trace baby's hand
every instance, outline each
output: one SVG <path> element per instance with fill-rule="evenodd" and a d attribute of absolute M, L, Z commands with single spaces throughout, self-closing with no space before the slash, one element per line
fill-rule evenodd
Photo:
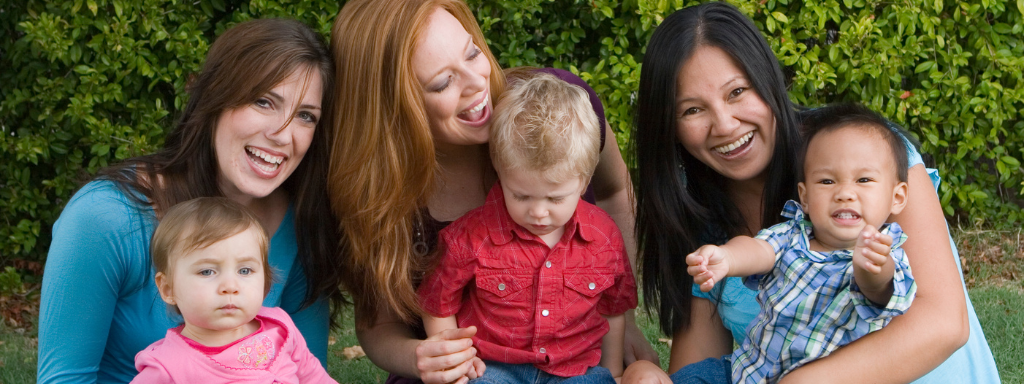
<path fill-rule="evenodd" d="M 485 364 L 481 358 L 477 357 L 473 357 L 471 365 L 469 369 L 466 374 L 466 377 L 471 380 L 482 377 L 486 368 Z"/>
<path fill-rule="evenodd" d="M 853 254 L 853 260 L 854 268 L 858 268 L 866 271 L 872 274 L 877 274 L 881 273 L 882 269 L 890 260 L 889 254 L 893 240 L 891 236 L 881 233 L 875 228 L 869 225 L 864 228 L 858 237 L 855 246 Z"/>
<path fill-rule="evenodd" d="M 714 245 L 705 245 L 700 248 L 686 257 L 686 262 L 688 266 L 687 271 L 694 279 L 694 283 L 699 285 L 702 292 L 707 292 L 711 290 L 716 282 L 722 280 L 727 276 L 729 269 L 728 258 L 724 249 Z"/>

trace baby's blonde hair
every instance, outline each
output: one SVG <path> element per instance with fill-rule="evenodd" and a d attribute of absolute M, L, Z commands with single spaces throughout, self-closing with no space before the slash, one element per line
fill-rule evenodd
<path fill-rule="evenodd" d="M 264 277 L 264 296 L 269 293 L 272 283 L 272 272 L 268 259 L 269 240 L 266 232 L 259 222 L 257 217 L 247 208 L 239 203 L 224 197 L 200 197 L 177 204 L 167 211 L 154 232 L 150 246 L 151 256 L 156 271 L 171 277 L 171 262 L 175 258 L 206 247 L 250 229 L 255 229 L 257 241 L 261 254 Z"/>
<path fill-rule="evenodd" d="M 495 115 L 490 130 L 490 152 L 493 164 L 500 174 L 504 170 L 524 170 L 541 172 L 546 181 L 557 183 L 576 177 L 586 182 L 591 177 L 598 162 L 601 148 L 600 137 L 601 128 L 591 105 L 587 92 L 580 87 L 561 80 L 551 74 L 539 73 L 524 79 L 510 81 L 509 85 L 495 108 Z"/>

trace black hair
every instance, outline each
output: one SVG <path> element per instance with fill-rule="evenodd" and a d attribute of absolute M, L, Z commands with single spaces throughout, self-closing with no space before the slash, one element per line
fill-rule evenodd
<path fill-rule="evenodd" d="M 907 145 L 902 137 L 909 137 L 900 127 L 889 122 L 879 114 L 861 105 L 853 103 L 840 103 L 812 109 L 801 113 L 802 123 L 801 131 L 805 141 L 799 156 L 800 165 L 798 169 L 798 180 L 804 180 L 804 171 L 805 157 L 810 143 L 815 136 L 822 133 L 832 132 L 845 127 L 856 126 L 875 131 L 885 140 L 891 151 L 896 169 L 896 176 L 900 182 L 908 182 L 908 164 Z"/>
<path fill-rule="evenodd" d="M 746 233 L 746 225 L 736 206 L 727 198 L 725 178 L 692 156 L 680 145 L 677 137 L 676 106 L 677 79 L 680 68 L 700 46 L 718 47 L 726 52 L 749 79 L 752 89 L 772 111 L 776 120 L 776 136 L 761 203 L 761 226 L 767 227 L 780 222 L 785 201 L 797 197 L 795 171 L 800 142 L 796 112 L 787 94 L 784 77 L 774 53 L 752 21 L 731 5 L 717 2 L 703 4 L 674 12 L 656 29 L 647 47 L 643 62 L 630 150 L 638 163 L 635 182 L 637 209 L 636 230 L 645 302 L 648 310 L 657 310 L 662 331 L 668 334 L 689 326 L 692 279 L 686 272 L 685 256 L 705 243 L 723 243 L 730 237 Z"/>

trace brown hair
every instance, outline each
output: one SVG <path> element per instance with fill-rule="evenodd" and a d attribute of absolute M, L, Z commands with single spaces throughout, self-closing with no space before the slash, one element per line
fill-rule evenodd
<path fill-rule="evenodd" d="M 332 158 L 328 184 L 333 208 L 344 233 L 343 246 L 349 261 L 351 279 L 347 284 L 363 317 L 359 321 L 366 325 L 375 322 L 376 305 L 387 305 L 404 320 L 410 321 L 420 312 L 413 280 L 421 274 L 424 262 L 413 255 L 413 223 L 435 185 L 436 162 L 434 145 L 422 97 L 423 88 L 414 74 L 411 59 L 416 42 L 426 28 L 429 16 L 438 8 L 448 11 L 459 21 L 491 64 L 490 88 L 493 96 L 504 90 L 504 78 L 473 15 L 466 4 L 458 0 L 355 0 L 346 4 L 340 12 L 333 27 L 332 49 L 337 65 L 338 94 L 351 97 L 339 97 L 335 104 L 337 135 L 332 147 Z"/>
<path fill-rule="evenodd" d="M 264 280 L 264 297 L 269 293 L 273 280 L 273 273 L 268 261 L 269 240 L 266 232 L 255 215 L 248 209 L 239 203 L 224 197 L 201 197 L 177 204 L 167 211 L 154 232 L 150 247 L 151 258 L 156 270 L 170 277 L 173 263 L 175 259 L 201 249 L 250 229 L 255 229 L 257 243 L 261 256 Z"/>
<path fill-rule="evenodd" d="M 499 172 L 516 169 L 541 172 L 547 181 L 557 183 L 577 177 L 585 183 L 590 179 L 599 160 L 601 145 L 598 119 L 591 106 L 588 93 L 580 87 L 563 81 L 552 75 L 543 73 L 521 80 L 512 80 L 497 106 L 490 129 L 489 145 L 492 163 Z"/>
<path fill-rule="evenodd" d="M 219 173 L 214 144 L 214 136 L 218 119 L 225 111 L 246 105 L 261 97 L 296 71 L 304 71 L 306 80 L 313 73 L 320 74 L 323 110 L 310 147 L 292 176 L 282 186 L 294 201 L 298 255 L 309 283 L 306 294 L 306 304 L 321 297 L 330 297 L 337 305 L 343 299 L 338 288 L 342 272 L 338 262 L 336 222 L 329 210 L 323 209 L 328 203 L 325 184 L 329 145 L 333 137 L 333 125 L 325 123 L 331 120 L 334 72 L 332 60 L 321 36 L 301 22 L 283 19 L 259 19 L 241 23 L 225 31 L 211 46 L 202 69 L 187 88 L 190 97 L 179 121 L 166 138 L 163 148 L 152 154 L 134 158 L 103 171 L 98 177 L 114 181 L 125 193 L 141 205 L 156 206 L 159 214 L 184 201 L 199 197 L 224 196 L 217 181 Z"/>

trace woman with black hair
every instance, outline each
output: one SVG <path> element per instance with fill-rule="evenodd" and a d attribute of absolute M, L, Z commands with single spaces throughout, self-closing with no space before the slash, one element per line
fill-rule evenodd
<path fill-rule="evenodd" d="M 796 199 L 796 170 L 799 147 L 799 114 L 788 98 L 783 75 L 773 51 L 751 21 L 734 7 L 723 3 L 708 3 L 675 12 L 664 20 L 651 37 L 643 63 L 631 149 L 636 159 L 637 234 L 646 303 L 658 311 L 661 329 L 674 337 L 669 372 L 709 357 L 720 357 L 731 352 L 734 341 L 744 340 L 745 330 L 759 310 L 755 292 L 746 288 L 738 278 L 729 278 L 707 294 L 694 287 L 683 257 L 706 243 L 720 244 L 737 235 L 751 235 L 784 219 L 780 214 L 787 199 Z M 819 380 L 862 382 L 907 382 L 922 378 L 921 382 L 999 382 L 994 362 L 958 272 L 959 259 L 952 244 L 935 190 L 939 177 L 925 168 L 916 149 L 910 146 L 910 202 L 903 212 L 889 219 L 899 222 L 911 239 L 904 245 L 919 282 L 918 296 L 911 309 L 888 326 L 786 376 L 785 381 Z M 631 367 L 623 381 L 637 380 L 657 367 L 643 362 Z"/>

